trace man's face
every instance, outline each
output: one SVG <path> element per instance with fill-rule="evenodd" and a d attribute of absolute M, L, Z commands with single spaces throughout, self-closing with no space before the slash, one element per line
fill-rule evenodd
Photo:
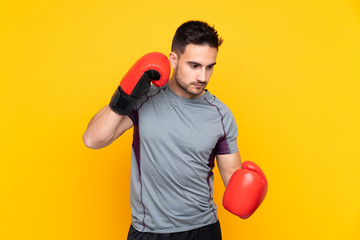
<path fill-rule="evenodd" d="M 172 89 L 177 95 L 188 98 L 195 98 L 200 96 L 205 93 L 204 90 L 208 83 L 213 71 L 213 67 L 216 63 L 217 54 L 218 52 L 216 48 L 205 45 L 200 45 L 190 44 L 186 46 L 184 53 L 180 55 L 170 56 L 170 61 L 174 69 L 174 78 L 175 82 L 172 87 L 176 89 Z"/>

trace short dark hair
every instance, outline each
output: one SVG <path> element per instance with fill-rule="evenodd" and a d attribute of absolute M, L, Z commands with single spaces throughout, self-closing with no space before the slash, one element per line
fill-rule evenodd
<path fill-rule="evenodd" d="M 219 37 L 217 32 L 214 27 L 215 26 L 211 27 L 208 23 L 201 21 L 189 21 L 184 23 L 177 29 L 173 39 L 172 44 L 171 51 L 174 51 L 178 53 L 183 54 L 187 45 L 191 43 L 198 45 L 209 45 L 210 47 L 214 47 L 218 50 L 219 46 L 223 43 L 223 39 Z"/>

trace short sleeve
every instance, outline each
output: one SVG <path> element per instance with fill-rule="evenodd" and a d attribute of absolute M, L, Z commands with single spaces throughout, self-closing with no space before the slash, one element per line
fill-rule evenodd
<path fill-rule="evenodd" d="M 222 155 L 223 154 L 230 154 L 235 153 L 239 151 L 237 144 L 237 140 L 238 132 L 237 125 L 234 117 L 230 110 L 226 109 L 228 110 L 223 114 L 222 120 L 222 124 L 224 131 L 224 135 L 221 137 L 219 139 L 216 146 L 216 154 Z"/>

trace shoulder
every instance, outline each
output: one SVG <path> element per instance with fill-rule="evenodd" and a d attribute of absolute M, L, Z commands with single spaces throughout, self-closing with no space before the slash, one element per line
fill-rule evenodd
<path fill-rule="evenodd" d="M 208 92 L 208 96 L 206 98 L 207 103 L 212 106 L 216 108 L 223 117 L 228 117 L 232 118 L 233 116 L 233 115 L 230 109 L 227 105 L 214 95 L 213 95 L 209 93 Z"/>
<path fill-rule="evenodd" d="M 156 87 L 156 86 L 152 84 L 150 87 L 149 91 L 144 95 L 141 98 L 141 102 L 143 102 L 149 100 L 149 98 L 151 98 L 159 94 L 163 89 L 163 87 Z"/>
<path fill-rule="evenodd" d="M 147 96 L 149 96 L 153 95 L 157 93 L 162 89 L 158 87 L 153 84 L 152 84 L 148 93 L 147 92 Z"/>
<path fill-rule="evenodd" d="M 148 97 L 153 97 L 157 95 L 164 95 L 166 91 L 167 92 L 169 91 L 168 88 L 169 90 L 168 84 L 163 85 L 165 86 L 158 87 L 153 84 L 152 84 L 149 91 L 146 95 Z M 165 94 L 168 95 L 170 94 Z"/>

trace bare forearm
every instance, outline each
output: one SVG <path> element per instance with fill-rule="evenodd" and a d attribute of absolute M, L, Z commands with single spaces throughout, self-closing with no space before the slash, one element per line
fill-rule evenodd
<path fill-rule="evenodd" d="M 108 105 L 103 108 L 93 117 L 89 123 L 86 131 L 83 136 L 83 140 L 86 146 L 93 149 L 98 149 L 107 146 L 111 143 L 118 137 L 123 134 L 126 130 L 132 127 L 132 122 L 128 117 L 124 115 L 120 115 L 112 111 Z"/>
<path fill-rule="evenodd" d="M 241 161 L 240 154 L 238 153 L 232 153 L 234 154 L 222 155 L 217 155 L 217 161 L 219 170 L 225 186 L 226 187 L 232 175 L 237 169 L 241 169 L 242 162 Z"/>

